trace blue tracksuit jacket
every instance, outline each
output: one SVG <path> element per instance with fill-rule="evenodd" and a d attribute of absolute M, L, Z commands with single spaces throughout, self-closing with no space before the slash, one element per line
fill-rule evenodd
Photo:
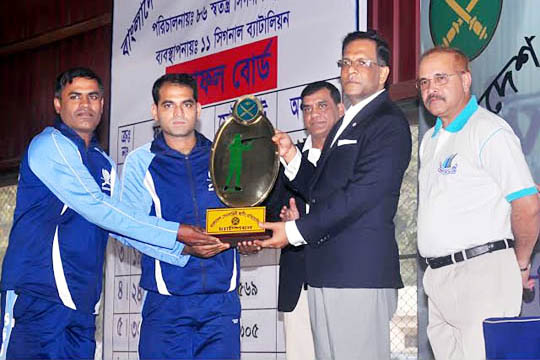
<path fill-rule="evenodd" d="M 196 133 L 197 143 L 189 155 L 184 155 L 170 148 L 166 143 L 161 132 L 154 141 L 140 147 L 129 154 L 124 164 L 122 176 L 122 187 L 119 193 L 121 201 L 140 210 L 160 218 L 185 224 L 195 225 L 204 228 L 206 219 L 206 208 L 223 207 L 215 192 L 209 174 L 209 163 L 211 142 L 201 134 Z M 165 295 L 182 295 L 223 293 L 235 290 L 238 282 L 238 255 L 236 249 L 230 249 L 211 258 L 205 259 L 184 255 L 184 264 L 171 265 L 145 255 L 141 259 L 142 271 L 140 286 L 145 289 Z"/>
<path fill-rule="evenodd" d="M 104 255 L 109 231 L 115 231 L 131 238 L 121 239 L 139 249 L 163 260 L 179 264 L 184 260 L 179 256 L 184 246 L 176 241 L 178 223 L 165 221 L 135 210 L 110 197 L 117 185 L 115 164 L 99 147 L 95 137 L 87 149 L 82 138 L 58 119 L 54 127 L 48 127 L 33 139 L 27 150 L 21 163 L 14 222 L 2 268 L 1 290 L 11 290 L 60 303 L 72 309 L 93 313 L 101 292 Z"/>

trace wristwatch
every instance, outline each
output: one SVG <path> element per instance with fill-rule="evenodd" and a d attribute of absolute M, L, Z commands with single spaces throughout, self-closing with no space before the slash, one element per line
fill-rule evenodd
<path fill-rule="evenodd" d="M 520 266 L 520 271 L 523 272 L 530 270 L 531 266 L 530 262 L 526 267 L 522 268 Z"/>

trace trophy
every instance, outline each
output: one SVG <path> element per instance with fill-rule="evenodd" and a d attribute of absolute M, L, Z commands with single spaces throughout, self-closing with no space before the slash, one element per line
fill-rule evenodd
<path fill-rule="evenodd" d="M 238 99 L 233 107 L 232 114 L 220 127 L 217 131 L 211 151 L 210 176 L 217 195 L 228 208 L 208 209 L 206 216 L 206 232 L 235 247 L 238 241 L 269 238 L 269 234 L 257 224 L 266 220 L 266 210 L 264 206 L 256 206 L 264 201 L 271 191 L 278 175 L 279 167 L 279 156 L 277 147 L 271 139 L 275 132 L 271 123 L 264 114 L 261 102 L 255 96 L 247 95 Z"/>

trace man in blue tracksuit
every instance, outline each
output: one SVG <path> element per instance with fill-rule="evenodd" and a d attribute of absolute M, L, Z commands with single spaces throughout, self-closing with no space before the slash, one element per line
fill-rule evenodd
<path fill-rule="evenodd" d="M 236 290 L 238 281 L 239 267 L 237 251 L 224 244 L 195 247 L 186 246 L 182 252 L 189 258 L 184 266 L 171 265 L 145 255 L 141 259 L 142 271 L 140 286 L 148 291 L 143 307 L 139 351 L 140 359 L 240 359 L 240 301 Z M 202 107 L 198 102 L 196 81 L 188 74 L 166 74 L 155 81 L 152 91 L 153 98 L 152 113 L 162 130 L 155 140 L 131 152 L 124 163 L 122 187 L 118 197 L 127 205 L 136 206 L 152 215 L 168 220 L 204 227 L 206 219 L 206 208 L 223 207 L 215 192 L 209 174 L 209 165 L 211 142 L 194 129 Z"/>
<path fill-rule="evenodd" d="M 59 116 L 53 127 L 48 127 L 32 140 L 21 162 L 16 207 L 8 248 L 3 263 L 1 285 L 1 317 L 3 324 L 0 359 L 58 359 L 94 359 L 95 308 L 101 293 L 102 269 L 109 230 L 127 236 L 121 240 L 161 260 L 182 265 L 188 260 L 182 254 L 185 245 L 215 244 L 220 242 L 191 226 L 163 220 L 125 205 L 111 198 L 117 186 L 115 164 L 100 148 L 93 133 L 100 121 L 103 108 L 103 86 L 100 79 L 89 69 L 75 68 L 60 74 L 56 82 L 54 106 Z"/>

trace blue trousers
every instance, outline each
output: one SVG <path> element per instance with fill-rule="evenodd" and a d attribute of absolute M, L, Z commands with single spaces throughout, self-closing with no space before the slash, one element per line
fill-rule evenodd
<path fill-rule="evenodd" d="M 235 359 L 240 359 L 240 302 L 236 291 L 219 294 L 213 294 L 182 296 L 167 296 L 149 291 L 143 304 L 141 330 L 139 346 L 139 356 L 141 360 L 160 359 L 218 359 L 222 360 Z"/>
<path fill-rule="evenodd" d="M 70 309 L 61 304 L 24 294 L 17 295 L 12 291 L 3 291 L 1 295 L 1 314 L 3 321 L 3 333 L 7 335 L 2 337 L 2 344 L 0 352 L 0 359 L 75 359 L 93 359 L 95 350 L 95 315 Z"/>

